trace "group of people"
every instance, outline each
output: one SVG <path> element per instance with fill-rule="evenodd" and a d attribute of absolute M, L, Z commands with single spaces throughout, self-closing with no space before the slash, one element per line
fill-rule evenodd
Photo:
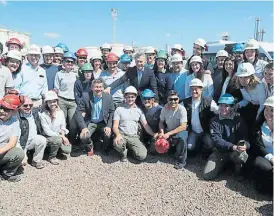
<path fill-rule="evenodd" d="M 31 165 L 41 170 L 45 165 L 43 161 L 44 153 L 48 152 L 47 161 L 56 166 L 61 162 L 57 159 L 67 154 L 76 157 L 82 154 L 92 157 L 95 150 L 107 155 L 112 148 L 117 151 L 122 162 L 127 161 L 128 155 L 140 161 L 144 161 L 148 153 L 153 155 L 158 154 L 169 153 L 175 157 L 175 169 L 184 169 L 189 154 L 201 154 L 208 159 L 203 172 L 203 179 L 214 180 L 228 162 L 234 166 L 236 177 L 241 176 L 246 170 L 254 175 L 257 190 L 271 192 L 273 185 L 273 111 L 274 105 L 273 82 L 274 64 L 259 59 L 259 46 L 256 40 L 250 39 L 244 44 L 235 44 L 231 53 L 221 49 L 216 55 L 216 66 L 213 67 L 203 54 L 207 42 L 200 38 L 193 42 L 193 55 L 188 59 L 184 59 L 184 50 L 180 44 L 175 44 L 170 55 L 164 50 L 156 50 L 152 47 L 147 49 L 145 53 L 134 53 L 133 47 L 125 46 L 123 55 L 119 57 L 111 51 L 110 44 L 102 44 L 101 52 L 88 59 L 88 54 L 84 47 L 72 53 L 65 44 L 59 44 L 55 47 L 31 45 L 24 60 L 20 52 L 22 45 L 18 39 L 12 38 L 6 44 L 8 52 L 2 55 L 3 64 L 0 65 L 0 142 L 0 166 L 2 178 L 11 181 L 19 181 L 21 177 L 17 173 L 18 168 L 27 164 L 27 160 L 32 157 Z M 41 53 L 43 57 L 43 64 L 39 64 Z"/>

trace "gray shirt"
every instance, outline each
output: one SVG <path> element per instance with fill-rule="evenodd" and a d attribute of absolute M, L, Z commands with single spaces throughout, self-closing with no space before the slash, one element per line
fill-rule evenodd
<path fill-rule="evenodd" d="M 4 123 L 1 119 L 0 122 L 0 148 L 4 147 L 8 142 L 9 142 L 10 138 L 14 136 L 19 137 L 20 133 L 20 131 L 19 122 L 15 116 L 13 116 L 5 122 Z"/>
<path fill-rule="evenodd" d="M 140 108 L 139 109 L 135 104 L 133 108 L 128 108 L 130 107 L 126 104 L 124 104 L 116 109 L 114 113 L 114 117 L 113 120 L 118 120 L 119 122 L 119 131 L 124 134 L 129 135 L 137 136 L 138 128 L 138 122 L 146 120 L 144 113 L 142 112 Z"/>
<path fill-rule="evenodd" d="M 12 74 L 8 68 L 4 66 L 0 63 L 0 98 L 1 98 L 5 95 L 6 89 L 7 88 L 13 88 L 14 86 L 13 77 L 12 79 Z"/>

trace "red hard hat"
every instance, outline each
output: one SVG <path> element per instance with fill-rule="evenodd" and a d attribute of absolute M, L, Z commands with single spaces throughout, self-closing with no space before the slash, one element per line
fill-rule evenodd
<path fill-rule="evenodd" d="M 0 102 L 1 106 L 2 106 L 8 109 L 16 110 L 20 104 L 20 100 L 18 96 L 14 94 L 8 94 L 1 99 L 3 100 L 0 100 Z"/>
<path fill-rule="evenodd" d="M 119 57 L 113 53 L 109 53 L 106 58 L 106 61 L 109 62 L 118 62 L 119 61 Z"/>
<path fill-rule="evenodd" d="M 85 50 L 87 49 L 81 48 L 78 50 L 77 51 L 75 54 L 77 57 L 84 56 L 88 56 L 88 52 Z"/>
<path fill-rule="evenodd" d="M 16 44 L 22 49 L 23 48 L 21 43 L 19 39 L 15 38 L 10 38 L 6 43 L 7 48 L 10 44 Z"/>
<path fill-rule="evenodd" d="M 157 139 L 155 143 L 155 148 L 157 152 L 162 154 L 167 152 L 170 146 L 169 142 L 165 139 L 161 137 L 162 138 Z"/>

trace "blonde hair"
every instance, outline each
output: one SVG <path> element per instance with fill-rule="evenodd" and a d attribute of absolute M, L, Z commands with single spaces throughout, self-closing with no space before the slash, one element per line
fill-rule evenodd
<path fill-rule="evenodd" d="M 250 90 L 251 90 L 257 87 L 255 86 L 260 83 L 260 81 L 256 76 L 254 73 L 253 75 L 249 76 L 250 78 L 250 80 L 247 86 L 245 87 Z M 236 80 L 236 87 L 239 88 L 244 88 L 244 86 L 242 86 L 239 80 L 239 77 L 237 77 Z"/>

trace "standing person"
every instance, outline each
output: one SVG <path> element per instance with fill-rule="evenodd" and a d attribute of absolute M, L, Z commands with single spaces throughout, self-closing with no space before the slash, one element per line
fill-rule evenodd
<path fill-rule="evenodd" d="M 183 106 L 179 104 L 179 96 L 176 91 L 172 90 L 168 96 L 168 102 L 165 106 L 161 111 L 159 125 L 160 133 L 158 137 L 161 137 L 167 140 L 171 143 L 171 148 L 175 149 L 175 153 L 176 163 L 174 168 L 178 169 L 182 169 L 186 166 L 187 152 L 187 130 L 186 132 L 187 124 L 187 114 L 186 110 Z"/>
<path fill-rule="evenodd" d="M 135 51 L 133 48 L 134 47 L 129 46 L 125 46 L 123 50 L 124 54 L 129 56 L 131 58 L 130 67 L 132 67 L 136 66 L 135 62 L 133 58 L 133 55 Z"/>
<path fill-rule="evenodd" d="M 0 159 L 0 165 L 1 177 L 6 180 L 13 182 L 17 182 L 21 180 L 20 176 L 16 174 L 17 170 L 21 164 L 23 160 L 25 155 L 23 150 L 18 146 L 18 141 L 20 133 L 19 123 L 15 115 L 18 107 L 20 103 L 20 101 L 17 95 L 9 94 L 0 100 Z"/>
<path fill-rule="evenodd" d="M 23 47 L 23 46 L 19 39 L 17 38 L 11 38 L 6 42 L 6 46 L 8 49 L 8 51 L 12 50 L 16 50 L 21 51 L 21 50 Z"/>
<path fill-rule="evenodd" d="M 235 165 L 235 170 L 237 175 L 240 173 L 242 166 L 246 161 L 248 157 L 246 150 L 248 150 L 250 146 L 248 142 L 248 134 L 247 127 L 243 120 L 234 110 L 235 100 L 232 95 L 226 94 L 221 96 L 218 102 L 220 111 L 219 115 L 215 116 L 212 120 L 210 124 L 210 129 L 211 137 L 214 143 L 215 147 L 212 154 L 209 157 L 204 169 L 203 174 L 203 178 L 207 180 L 211 180 L 215 179 L 222 170 L 224 166 L 227 162 L 232 161 Z"/>
<path fill-rule="evenodd" d="M 61 66 L 63 62 L 63 57 L 64 53 L 63 49 L 59 47 L 55 47 L 54 52 L 53 64 L 57 66 Z"/>
<path fill-rule="evenodd" d="M 66 134 L 68 134 L 68 130 L 66 128 L 66 120 L 63 112 L 60 108 L 58 104 L 58 98 L 57 94 L 53 91 L 48 91 L 45 95 L 44 104 L 45 102 L 45 109 L 43 113 L 39 113 L 43 132 L 47 140 L 47 144 L 50 150 L 48 160 L 51 164 L 55 165 L 59 165 L 59 161 L 56 157 L 58 152 L 68 154 L 71 152 L 71 145 L 69 141 L 66 137 Z"/>
<path fill-rule="evenodd" d="M 149 69 L 153 69 L 155 62 L 156 51 L 155 50 L 153 47 L 148 47 L 145 52 L 146 58 L 146 62 L 145 67 L 148 67 Z"/>
<path fill-rule="evenodd" d="M 262 81 L 263 85 L 264 83 L 266 95 L 267 98 L 271 96 L 274 96 L 274 67 L 273 62 L 267 64 L 264 70 L 264 77 Z"/>
<path fill-rule="evenodd" d="M 126 54 L 122 54 L 124 55 L 121 55 L 120 60 L 118 64 L 118 66 L 122 71 L 127 72 L 127 71 L 131 64 L 132 60 L 130 56 Z"/>
<path fill-rule="evenodd" d="M 94 79 L 98 79 L 99 78 L 102 71 L 102 67 L 101 69 L 102 63 L 102 59 L 101 55 L 98 54 L 94 56 L 91 59 L 91 63 L 92 65 L 94 70 L 93 71 L 93 75 Z"/>
<path fill-rule="evenodd" d="M 41 124 L 38 114 L 37 117 L 33 116 L 32 111 L 33 103 L 31 99 L 27 97 L 22 96 L 24 97 L 19 96 L 22 98 L 22 102 L 19 108 L 18 117 L 20 124 L 21 135 L 20 138 L 20 144 L 25 153 L 25 157 L 23 163 L 24 165 L 27 164 L 28 157 L 27 156 L 27 150 L 31 150 L 34 149 L 34 153 L 33 158 L 31 165 L 37 168 L 37 169 L 41 169 L 45 167 L 42 161 L 44 155 L 44 151 L 46 147 L 47 143 L 46 138 L 40 135 L 38 135 L 38 132 L 42 132 Z"/>
<path fill-rule="evenodd" d="M 137 160 L 142 161 L 146 159 L 147 154 L 147 150 L 144 145 L 140 140 L 138 133 L 138 123 L 140 122 L 148 134 L 154 137 L 158 134 L 154 134 L 152 130 L 148 124 L 144 115 L 142 111 L 136 106 L 135 102 L 138 94 L 137 90 L 132 86 L 128 86 L 125 91 L 125 104 L 117 108 L 114 113 L 113 122 L 113 132 L 115 136 L 113 143 L 115 150 L 120 153 L 122 162 L 127 162 L 127 155 L 128 149 L 132 150 L 134 156 Z"/>
<path fill-rule="evenodd" d="M 1 80 L 0 85 L 0 98 L 2 98 L 8 91 L 14 87 L 14 83 L 12 77 L 12 75 L 9 69 L 3 65 L 2 64 L 0 61 L 0 82 Z M 1 53 L 0 54 L 2 54 L 2 52 L 0 49 Z"/>
<path fill-rule="evenodd" d="M 92 81 L 92 91 L 88 93 L 87 92 L 83 93 L 82 103 L 77 106 L 76 114 L 76 118 L 80 131 L 80 139 L 83 144 L 85 144 L 85 149 L 89 156 L 93 156 L 93 150 L 94 144 L 93 142 L 95 133 L 97 132 L 99 136 L 98 138 L 103 140 L 100 146 L 103 152 L 103 153 L 107 154 L 110 148 L 111 134 L 113 133 L 111 132 L 114 110 L 115 110 L 114 105 L 112 98 L 109 94 L 103 93 L 104 87 L 103 80 L 99 78 Z M 100 147 L 95 145 L 95 148 L 97 149 Z"/>
<path fill-rule="evenodd" d="M 59 43 L 56 45 L 56 49 L 57 47 L 62 49 L 64 54 L 69 51 L 69 49 L 67 45 L 63 43 Z"/>
<path fill-rule="evenodd" d="M 42 51 L 44 63 L 40 65 L 46 72 L 47 81 L 48 85 L 48 90 L 53 90 L 54 88 L 54 83 L 56 74 L 59 70 L 59 67 L 55 65 L 53 65 L 54 55 L 54 50 L 51 46 L 45 45 L 47 46 L 42 47 Z"/>
<path fill-rule="evenodd" d="M 5 64 L 10 71 L 11 72 L 14 86 L 15 89 L 19 89 L 17 88 L 19 87 L 21 82 L 22 82 L 22 78 L 20 74 L 18 73 L 21 71 L 22 63 L 22 56 L 20 52 L 21 51 L 15 50 L 12 50 L 8 51 L 5 61 Z"/>
<path fill-rule="evenodd" d="M 78 77 L 79 75 L 80 79 L 84 79 L 80 69 L 81 69 L 82 66 L 86 63 L 87 63 L 88 52 L 84 48 L 80 48 L 80 50 L 79 48 L 75 54 L 76 58 L 77 58 L 76 60 L 76 64 L 74 66 L 74 71 L 77 72 L 78 72 Z"/>
<path fill-rule="evenodd" d="M 104 43 L 100 48 L 102 56 L 102 68 L 103 70 L 107 70 L 107 64 L 105 58 L 106 60 L 107 55 L 111 52 L 112 48 L 110 44 Z"/>
<path fill-rule="evenodd" d="M 75 101 L 74 90 L 74 84 L 77 79 L 77 74 L 73 70 L 76 58 L 74 54 L 75 53 L 73 53 L 69 51 L 64 54 L 64 63 L 63 65 L 64 69 L 58 72 L 57 73 L 55 77 L 55 89 L 57 90 L 59 99 L 59 105 L 61 109 L 64 113 L 65 117 L 68 121 L 69 127 L 70 125 L 77 106 Z"/>
<path fill-rule="evenodd" d="M 238 65 L 243 62 L 243 61 L 244 45 L 241 43 L 237 43 L 233 46 L 232 51 L 233 56 L 235 59 L 235 61 L 237 65 Z"/>
<path fill-rule="evenodd" d="M 212 78 L 210 74 L 206 74 L 203 66 L 203 62 L 200 56 L 194 56 L 191 58 L 190 65 L 189 74 L 186 79 L 185 86 L 184 84 L 185 90 L 185 98 L 191 97 L 191 90 L 189 85 L 192 79 L 196 78 L 200 79 L 203 83 L 203 90 L 202 95 L 205 97 L 211 97 L 213 98 L 214 91 L 213 82 Z"/>
<path fill-rule="evenodd" d="M 259 46 L 258 41 L 257 41 L 254 39 L 250 39 L 246 42 L 244 50 L 244 62 L 248 62 L 252 64 L 253 65 L 255 70 L 255 74 L 259 80 L 262 80 L 265 66 L 268 64 L 266 61 L 259 59 L 260 52 L 259 51 Z"/>

